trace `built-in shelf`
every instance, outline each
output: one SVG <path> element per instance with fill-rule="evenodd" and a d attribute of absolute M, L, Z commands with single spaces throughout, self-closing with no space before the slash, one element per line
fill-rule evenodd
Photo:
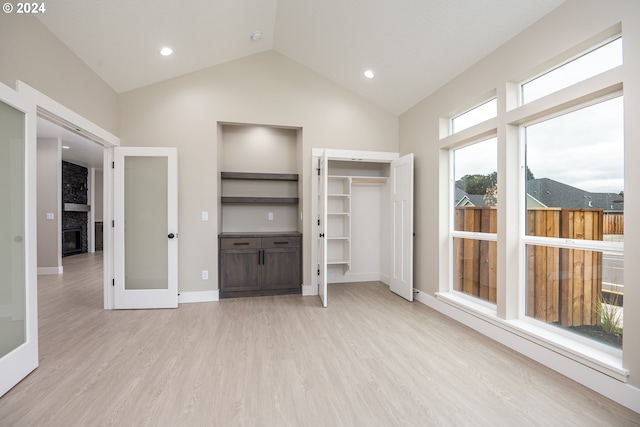
<path fill-rule="evenodd" d="M 300 179 L 298 174 L 270 173 L 225 172 L 221 172 L 221 179 L 226 180 L 264 181 L 283 181 L 296 182 Z M 280 197 L 248 196 L 245 195 L 241 196 L 221 196 L 221 204 L 299 204 L 299 197 Z"/>
<path fill-rule="evenodd" d="M 235 203 L 239 204 L 243 203 L 258 204 L 299 204 L 299 198 L 270 197 L 229 197 L 225 196 L 221 198 L 221 203 L 226 204 L 230 204 Z"/>
<path fill-rule="evenodd" d="M 265 173 L 256 173 L 234 172 L 221 172 L 221 178 L 224 179 L 249 180 L 271 180 L 294 181 L 298 181 L 298 174 Z"/>

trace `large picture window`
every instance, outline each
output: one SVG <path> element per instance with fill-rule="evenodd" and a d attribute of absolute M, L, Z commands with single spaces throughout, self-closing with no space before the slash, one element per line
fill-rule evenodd
<path fill-rule="evenodd" d="M 491 303 L 496 304 L 497 212 L 497 138 L 493 138 L 453 150 L 454 178 L 453 229 L 453 289 Z"/>
<path fill-rule="evenodd" d="M 449 119 L 449 133 L 441 138 L 441 148 L 449 151 L 448 171 L 449 175 L 449 265 L 447 277 L 448 292 L 441 292 L 442 299 L 526 337 L 531 333 L 549 348 L 563 348 L 580 360 L 586 355 L 606 369 L 610 369 L 610 356 L 622 358 L 623 319 L 625 292 L 624 274 L 625 190 L 625 139 L 622 70 L 622 37 L 610 34 L 617 30 L 612 28 L 609 34 L 577 56 L 578 48 L 569 49 L 563 60 L 530 78 L 517 82 L 507 81 L 505 86 L 496 90 L 498 97 Z M 543 102 L 523 104 L 546 96 Z M 517 97 L 519 106 L 509 106 Z M 627 298 L 628 310 L 634 309 Z"/>
<path fill-rule="evenodd" d="M 621 347 L 623 298 L 624 292 L 623 273 L 624 211 L 624 150 L 622 97 L 617 97 L 538 123 L 525 127 L 526 191 L 525 237 L 526 251 L 526 316 L 572 331 L 617 347 Z"/>

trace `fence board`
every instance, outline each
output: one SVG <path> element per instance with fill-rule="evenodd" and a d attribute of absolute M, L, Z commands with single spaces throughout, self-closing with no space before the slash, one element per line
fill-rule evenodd
<path fill-rule="evenodd" d="M 624 215 L 615 213 L 616 214 L 605 214 L 603 218 L 603 234 L 622 235 L 624 234 Z"/>

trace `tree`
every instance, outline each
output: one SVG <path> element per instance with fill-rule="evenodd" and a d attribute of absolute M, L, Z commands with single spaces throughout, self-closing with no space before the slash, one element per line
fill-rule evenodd
<path fill-rule="evenodd" d="M 485 206 L 497 206 L 497 183 L 490 188 L 487 188 L 483 197 L 483 199 Z"/>
<path fill-rule="evenodd" d="M 472 175 L 466 175 L 456 181 L 456 186 L 464 191 L 468 194 L 479 195 L 484 195 L 488 189 L 493 187 L 497 182 L 497 172 L 493 172 L 487 175 L 476 174 Z"/>
<path fill-rule="evenodd" d="M 531 171 L 527 165 L 526 168 L 526 181 L 535 179 L 535 177 L 533 173 Z"/>

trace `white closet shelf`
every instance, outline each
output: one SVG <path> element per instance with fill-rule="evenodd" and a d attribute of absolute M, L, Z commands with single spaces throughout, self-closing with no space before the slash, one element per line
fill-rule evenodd
<path fill-rule="evenodd" d="M 352 177 L 352 181 L 351 179 L 352 184 L 370 184 L 368 185 L 374 184 L 383 185 L 388 183 L 388 178 L 386 177 L 364 177 L 357 176 L 359 177 Z"/>
<path fill-rule="evenodd" d="M 348 236 L 328 236 L 327 239 L 330 240 L 348 240 L 351 238 Z"/>
<path fill-rule="evenodd" d="M 327 215 L 347 215 L 347 216 L 351 214 L 348 212 L 327 212 Z"/>

